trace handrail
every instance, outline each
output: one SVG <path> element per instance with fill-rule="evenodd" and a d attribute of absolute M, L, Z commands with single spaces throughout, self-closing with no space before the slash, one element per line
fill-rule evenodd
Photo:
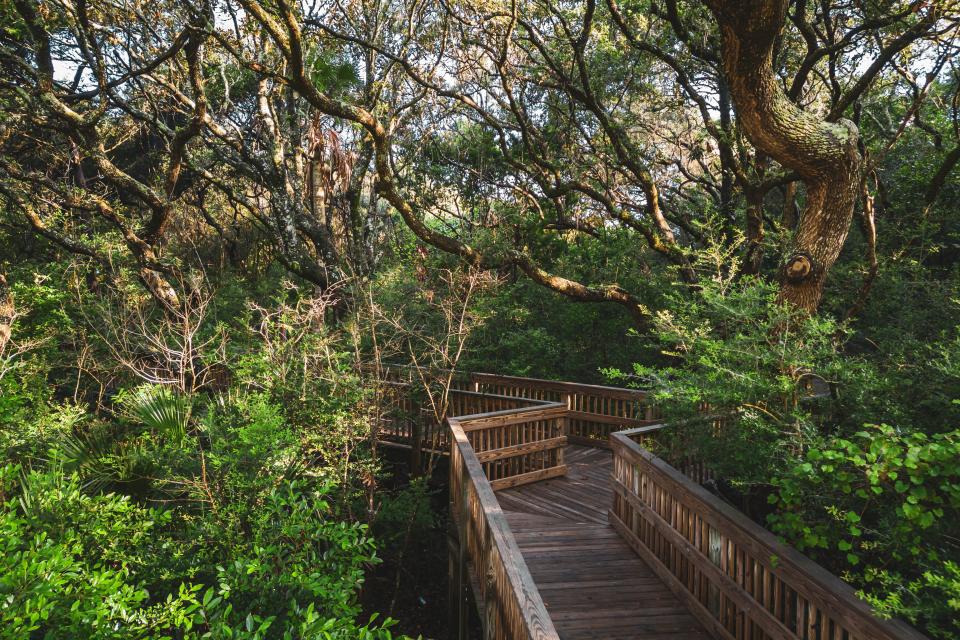
<path fill-rule="evenodd" d="M 646 391 L 612 386 L 549 380 L 478 372 L 465 372 L 472 380 L 492 384 L 510 384 L 551 391 L 559 393 L 584 393 L 602 395 L 619 398 L 644 399 L 649 395 Z"/>
<path fill-rule="evenodd" d="M 755 639 L 800 640 L 830 639 L 855 640 L 926 640 L 924 636 L 901 621 L 877 619 L 868 604 L 857 597 L 852 588 L 802 554 L 777 539 L 771 533 L 632 440 L 629 433 L 613 433 L 610 438 L 614 456 L 614 503 L 608 518 L 618 532 L 717 637 L 729 640 Z"/>
<path fill-rule="evenodd" d="M 559 640 L 559 637 L 494 493 L 496 481 L 491 482 L 488 475 L 499 458 L 489 458 L 485 464 L 479 456 L 492 453 L 513 459 L 549 452 L 560 465 L 541 469 L 540 473 L 559 475 L 566 471 L 562 464 L 562 448 L 566 440 L 562 436 L 562 422 L 558 422 L 559 437 L 538 426 L 549 420 L 561 421 L 564 405 L 475 414 L 446 420 L 451 433 L 450 474 L 451 515 L 458 533 L 461 571 L 468 559 L 476 578 L 475 595 L 484 617 L 484 637 L 500 640 Z M 511 426 L 522 442 L 495 448 L 487 446 L 499 440 L 478 437 L 488 430 L 495 430 Z M 509 482 L 530 474 L 523 465 L 502 468 L 514 474 L 501 476 L 500 481 Z M 471 440 L 486 449 L 478 454 Z M 522 425 L 537 425 L 530 434 Z M 532 440 L 530 435 L 551 436 Z"/>
<path fill-rule="evenodd" d="M 469 421 L 474 422 L 483 419 L 496 419 L 508 416 L 520 415 L 521 416 L 528 413 L 547 412 L 551 414 L 563 415 L 567 414 L 566 407 L 563 403 L 555 402 L 527 400 L 530 402 L 536 402 L 533 406 L 508 409 L 451 416 L 460 422 Z M 477 393 L 475 395 L 479 398 L 489 397 L 487 394 Z"/>
<path fill-rule="evenodd" d="M 534 399 L 500 394 L 496 394 L 485 392 L 472 391 L 463 389 L 450 389 L 450 394 L 456 394 L 468 397 L 478 397 L 514 401 L 528 403 L 532 406 L 536 406 L 544 404 L 551 404 L 551 401 Z"/>
<path fill-rule="evenodd" d="M 614 394 L 618 396 L 627 396 L 645 398 L 648 394 L 643 390 L 612 386 L 551 380 L 535 378 L 468 371 L 453 371 L 455 377 L 466 378 L 470 380 L 479 379 L 489 382 L 499 381 L 510 382 L 532 387 L 537 387 L 545 390 L 564 391 L 577 391 Z M 415 366 L 392 363 L 388 363 L 381 366 L 386 370 L 416 370 Z M 449 374 L 452 370 L 440 368 L 431 369 L 438 373 Z"/>

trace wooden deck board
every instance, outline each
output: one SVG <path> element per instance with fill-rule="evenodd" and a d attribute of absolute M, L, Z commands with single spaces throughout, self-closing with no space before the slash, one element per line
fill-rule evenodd
<path fill-rule="evenodd" d="M 613 491 L 609 481 L 612 461 L 611 451 L 571 445 L 564 450 L 568 476 L 499 491 L 497 497 L 552 620 L 563 640 L 681 640 L 705 640 L 710 637 L 688 610 L 607 523 L 606 513 L 613 501 Z"/>

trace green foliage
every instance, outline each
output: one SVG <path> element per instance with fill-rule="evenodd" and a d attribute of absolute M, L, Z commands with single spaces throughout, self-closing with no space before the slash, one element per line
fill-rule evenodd
<path fill-rule="evenodd" d="M 227 473 L 235 471 L 246 476 L 254 476 L 275 471 L 281 471 L 295 460 L 299 452 L 296 439 L 279 406 L 271 402 L 265 393 L 234 393 L 229 397 L 221 397 L 209 408 L 202 425 L 203 432 L 210 440 L 210 464 L 217 469 L 222 469 Z"/>
<path fill-rule="evenodd" d="M 776 285 L 745 278 L 714 278 L 705 282 L 695 300 L 678 298 L 655 318 L 656 342 L 672 364 L 660 367 L 636 365 L 633 376 L 610 370 L 612 376 L 651 389 L 672 427 L 658 436 L 659 453 L 675 462 L 691 457 L 706 461 L 722 481 L 727 498 L 855 586 L 880 614 L 904 617 L 938 638 L 958 638 L 957 568 L 960 552 L 953 533 L 960 516 L 960 432 L 946 429 L 957 408 L 957 349 L 953 332 L 952 300 L 931 298 L 929 305 L 906 308 L 887 294 L 902 293 L 909 285 L 894 276 L 877 285 L 881 291 L 863 313 L 887 317 L 887 324 L 868 325 L 877 340 L 888 346 L 882 356 L 861 347 L 871 339 L 833 321 L 827 313 L 812 318 L 776 303 Z M 697 416 L 704 411 L 729 417 L 720 430 Z M 873 420 L 887 424 L 863 427 Z"/>
<path fill-rule="evenodd" d="M 902 616 L 921 624 L 935 637 L 951 638 L 960 632 L 960 598 L 960 573 L 956 570 L 960 557 L 954 537 L 956 523 L 960 521 L 960 430 L 932 435 L 872 425 L 848 438 L 830 437 L 820 446 L 807 450 L 803 458 L 774 480 L 776 491 L 769 499 L 778 509 L 767 518 L 772 528 L 800 549 L 818 556 L 861 588 L 863 593 L 884 613 Z"/>
<path fill-rule="evenodd" d="M 7 464 L 0 469 L 0 495 L 4 499 L 0 516 L 0 593 L 0 623 L 8 637 L 93 638 L 113 638 L 132 637 L 146 626 L 142 610 L 149 597 L 148 591 L 131 579 L 131 574 L 144 565 L 143 555 L 155 551 L 153 532 L 170 516 L 160 511 L 135 506 L 128 498 L 114 495 L 90 496 L 83 494 L 76 476 L 65 477 L 55 471 L 22 473 L 19 467 Z"/>
<path fill-rule="evenodd" d="M 809 209 L 798 230 L 795 210 L 819 203 L 808 172 L 799 180 L 773 138 L 740 119 L 750 109 L 714 57 L 729 36 L 703 2 L 529 3 L 507 7 L 525 18 L 516 29 L 500 30 L 498 3 L 384 5 L 367 30 L 355 3 L 306 3 L 288 16 L 269 1 L 258 11 L 219 11 L 210 26 L 186 3 L 93 3 L 89 14 L 55 3 L 12 3 L 1 1 L 4 81 L 0 86 L 0 269 L 13 285 L 15 351 L 0 351 L 0 570 L 0 634 L 56 638 L 386 638 L 391 623 L 359 625 L 358 593 L 366 571 L 379 561 L 371 534 L 355 515 L 363 511 L 384 551 L 438 531 L 427 481 L 383 491 L 384 470 L 369 444 L 381 416 L 356 369 L 363 360 L 406 354 L 426 364 L 588 382 L 610 377 L 651 390 L 673 427 L 658 442 L 664 457 L 709 459 L 723 495 L 840 574 L 882 613 L 905 616 L 938 637 L 956 637 L 960 578 L 956 536 L 960 399 L 960 216 L 958 79 L 951 56 L 958 23 L 955 7 L 904 1 L 795 4 L 777 40 L 774 72 L 809 117 L 848 116 L 858 124 L 864 183 L 875 204 L 878 243 L 854 227 L 829 278 L 818 317 L 778 303 L 783 257 L 817 212 Z M 633 295 L 651 323 L 639 332 L 621 304 L 580 305 L 533 282 L 521 255 L 546 273 Z M 855 210 L 828 212 L 824 236 L 845 237 Z M 48 52 L 57 71 L 56 96 L 36 89 Z M 404 228 L 396 208 L 402 198 L 433 237 Z M 862 308 L 858 298 L 875 248 L 880 271 Z M 469 246 L 471 267 L 424 244 Z M 289 18 L 290 46 L 267 46 L 279 18 Z M 92 86 L 91 68 L 110 85 L 109 100 Z M 703 411 L 728 417 L 722 428 L 698 418 Z M 154 305 L 173 290 L 182 304 Z M 811 69 L 812 51 L 830 54 Z M 845 142 L 851 132 L 827 125 Z"/>
<path fill-rule="evenodd" d="M 6 459 L 17 460 L 31 459 L 44 456 L 53 444 L 61 442 L 89 417 L 81 406 L 70 404 L 51 403 L 42 391 L 50 391 L 41 387 L 41 393 L 35 393 L 34 380 L 10 376 L 0 382 L 0 448 L 6 455 Z"/>
<path fill-rule="evenodd" d="M 240 600 L 253 610 L 268 610 L 277 602 L 313 602 L 319 610 L 338 617 L 352 618 L 360 612 L 353 596 L 363 580 L 365 566 L 376 561 L 373 540 L 367 535 L 366 525 L 339 521 L 331 517 L 330 505 L 324 498 L 329 489 L 325 488 L 307 494 L 299 483 L 287 483 L 270 492 L 248 522 L 250 531 L 242 544 L 230 545 L 232 560 L 219 569 L 218 581 L 221 588 L 229 590 L 235 600 Z"/>
<path fill-rule="evenodd" d="M 0 357 L 0 449 L 12 456 L 34 457 L 43 453 L 50 438 L 69 429 L 81 419 L 82 411 L 74 407 L 52 403 L 53 390 L 50 384 L 54 377 L 52 369 L 62 360 L 61 343 L 70 339 L 73 322 L 64 309 L 67 296 L 64 290 L 68 277 L 60 264 L 45 275 L 31 273 L 28 269 L 19 269 L 11 273 L 11 288 L 19 316 L 11 327 L 17 342 L 31 347 L 12 361 L 6 362 Z"/>
<path fill-rule="evenodd" d="M 393 639 L 395 621 L 376 617 L 362 623 L 358 595 L 367 571 L 379 562 L 371 532 L 349 515 L 357 491 L 377 469 L 365 450 L 364 391 L 337 337 L 321 331 L 312 301 L 302 305 L 295 294 L 269 302 L 281 315 L 261 315 L 260 327 L 250 319 L 264 310 L 251 304 L 242 287 L 226 290 L 203 331 L 229 329 L 231 355 L 223 389 L 186 395 L 165 386 L 144 384 L 122 369 L 109 370 L 114 386 L 99 407 L 56 400 L 65 370 L 76 397 L 83 398 L 87 372 L 76 373 L 75 353 L 41 344 L 0 382 L 0 500 L 0 625 L 2 637 L 99 638 Z M 110 350 L 96 334 L 77 331 L 63 290 L 38 277 L 35 284 L 18 286 L 20 306 L 30 324 L 17 336 L 79 341 L 108 365 Z M 148 323 L 166 322 L 163 314 L 150 314 Z"/>
<path fill-rule="evenodd" d="M 395 545 L 404 538 L 410 536 L 417 538 L 421 537 L 437 526 L 437 516 L 431 505 L 431 491 L 425 477 L 415 479 L 392 494 L 383 497 L 374 525 L 375 532 L 379 541 L 386 546 Z"/>
<path fill-rule="evenodd" d="M 118 397 L 117 402 L 137 420 L 149 429 L 159 435 L 175 439 L 182 439 L 186 434 L 191 408 L 190 400 L 186 395 L 178 394 L 167 387 L 144 385 Z"/>
<path fill-rule="evenodd" d="M 717 280 L 705 282 L 698 298 L 692 302 L 676 300 L 672 309 L 659 312 L 655 317 L 656 337 L 664 355 L 671 359 L 673 366 L 654 367 L 637 364 L 632 378 L 617 370 L 606 371 L 614 379 L 627 380 L 649 389 L 665 412 L 667 419 L 680 425 L 665 436 L 664 444 L 679 452 L 694 449 L 695 455 L 711 461 L 719 473 L 738 483 L 765 483 L 796 447 L 815 435 L 817 403 L 806 399 L 800 382 L 811 374 L 835 381 L 845 374 L 838 358 L 837 326 L 828 319 L 811 318 L 776 302 L 776 286 L 747 278 L 737 281 Z M 708 412 L 732 416 L 734 425 L 718 439 L 696 419 L 706 406 Z"/>
<path fill-rule="evenodd" d="M 353 622 L 359 612 L 354 595 L 363 578 L 364 567 L 375 560 L 374 547 L 364 525 L 347 523 L 333 518 L 324 496 L 327 490 L 308 491 L 297 482 L 284 483 L 270 493 L 250 524 L 250 534 L 219 545 L 223 553 L 215 566 L 203 564 L 211 559 L 209 549 L 189 558 L 191 565 L 179 585 L 165 590 L 157 578 L 178 562 L 176 555 L 192 545 L 178 538 L 177 514 L 172 510 L 139 506 L 126 497 L 114 494 L 90 495 L 83 491 L 78 475 L 65 475 L 57 469 L 21 473 L 20 467 L 8 464 L 0 468 L 0 548 L 0 620 L 6 637 L 85 638 L 311 638 L 391 638 L 392 620 L 360 626 Z M 207 533 L 215 534 L 215 515 L 206 516 Z M 192 581 L 196 577 L 208 578 L 210 586 Z M 187 529 L 196 535 L 204 527 Z"/>
<path fill-rule="evenodd" d="M 515 274 L 513 278 L 481 296 L 478 301 L 479 312 L 485 319 L 472 338 L 462 368 L 541 378 L 603 383 L 602 368 L 628 369 L 633 362 L 653 363 L 659 359 L 658 351 L 629 336 L 636 323 L 620 306 L 612 304 L 579 304 Z M 566 236 L 543 242 L 538 247 L 547 268 L 586 281 L 617 281 L 622 285 L 642 292 L 640 296 L 657 306 L 664 297 L 669 279 L 652 274 L 639 277 L 635 270 L 637 246 L 626 234 L 611 233 L 600 243 L 588 241 L 582 234 L 571 232 Z"/>

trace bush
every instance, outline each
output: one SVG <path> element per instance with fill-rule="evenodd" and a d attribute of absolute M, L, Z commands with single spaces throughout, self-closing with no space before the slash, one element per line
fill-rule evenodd
<path fill-rule="evenodd" d="M 392 621 L 359 625 L 353 621 L 360 612 L 354 597 L 363 577 L 363 566 L 375 560 L 373 543 L 363 525 L 343 523 L 332 518 L 322 493 L 305 492 L 294 483 L 284 484 L 271 493 L 242 546 L 230 545 L 215 567 L 196 563 L 185 573 L 195 575 L 214 574 L 209 586 L 186 580 L 166 592 L 154 584 L 157 567 L 167 565 L 185 545 L 171 525 L 175 514 L 169 510 L 139 506 L 123 495 L 85 495 L 77 474 L 67 475 L 55 470 L 25 472 L 17 465 L 0 466 L 0 621 L 4 637 L 85 638 L 95 639 L 162 638 L 390 638 Z"/>
<path fill-rule="evenodd" d="M 956 523 L 960 521 L 960 430 L 931 436 L 881 425 L 868 427 L 849 438 L 835 437 L 806 452 L 805 457 L 775 479 L 776 492 L 769 499 L 778 508 L 768 519 L 772 528 L 800 549 L 810 553 L 860 588 L 862 595 L 882 613 L 901 616 L 921 624 L 935 637 L 950 638 L 960 635 L 960 552 L 955 541 Z"/>

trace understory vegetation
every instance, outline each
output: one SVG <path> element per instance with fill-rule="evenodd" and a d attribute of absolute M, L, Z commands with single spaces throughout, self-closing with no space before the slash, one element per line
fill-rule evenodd
<path fill-rule="evenodd" d="M 446 636 L 447 500 L 443 457 L 391 449 L 376 436 L 390 420 L 382 366 L 396 361 L 424 374 L 417 420 L 442 420 L 446 390 L 426 371 L 469 370 L 647 389 L 669 424 L 656 452 L 670 462 L 698 458 L 711 468 L 710 489 L 850 584 L 879 616 L 902 618 L 933 639 L 960 640 L 960 31 L 960 6 L 953 0 L 547 0 L 290 2 L 286 0 L 3 0 L 0 17 L 0 639 L 385 639 Z"/>
<path fill-rule="evenodd" d="M 340 350 L 348 343 L 323 331 L 323 301 L 309 300 L 290 306 L 272 299 L 269 311 L 225 292 L 215 304 L 210 298 L 178 318 L 141 318 L 143 325 L 94 300 L 71 300 L 69 269 L 45 278 L 27 269 L 11 273 L 20 316 L 13 329 L 36 347 L 3 370 L 0 443 L 5 455 L 0 477 L 3 605 L 0 609 L 4 637 L 77 637 L 390 638 L 392 622 L 385 618 L 362 619 L 358 597 L 366 573 L 380 561 L 370 527 L 376 516 L 365 505 L 381 471 L 365 442 L 365 391 L 350 365 L 353 355 Z"/>

